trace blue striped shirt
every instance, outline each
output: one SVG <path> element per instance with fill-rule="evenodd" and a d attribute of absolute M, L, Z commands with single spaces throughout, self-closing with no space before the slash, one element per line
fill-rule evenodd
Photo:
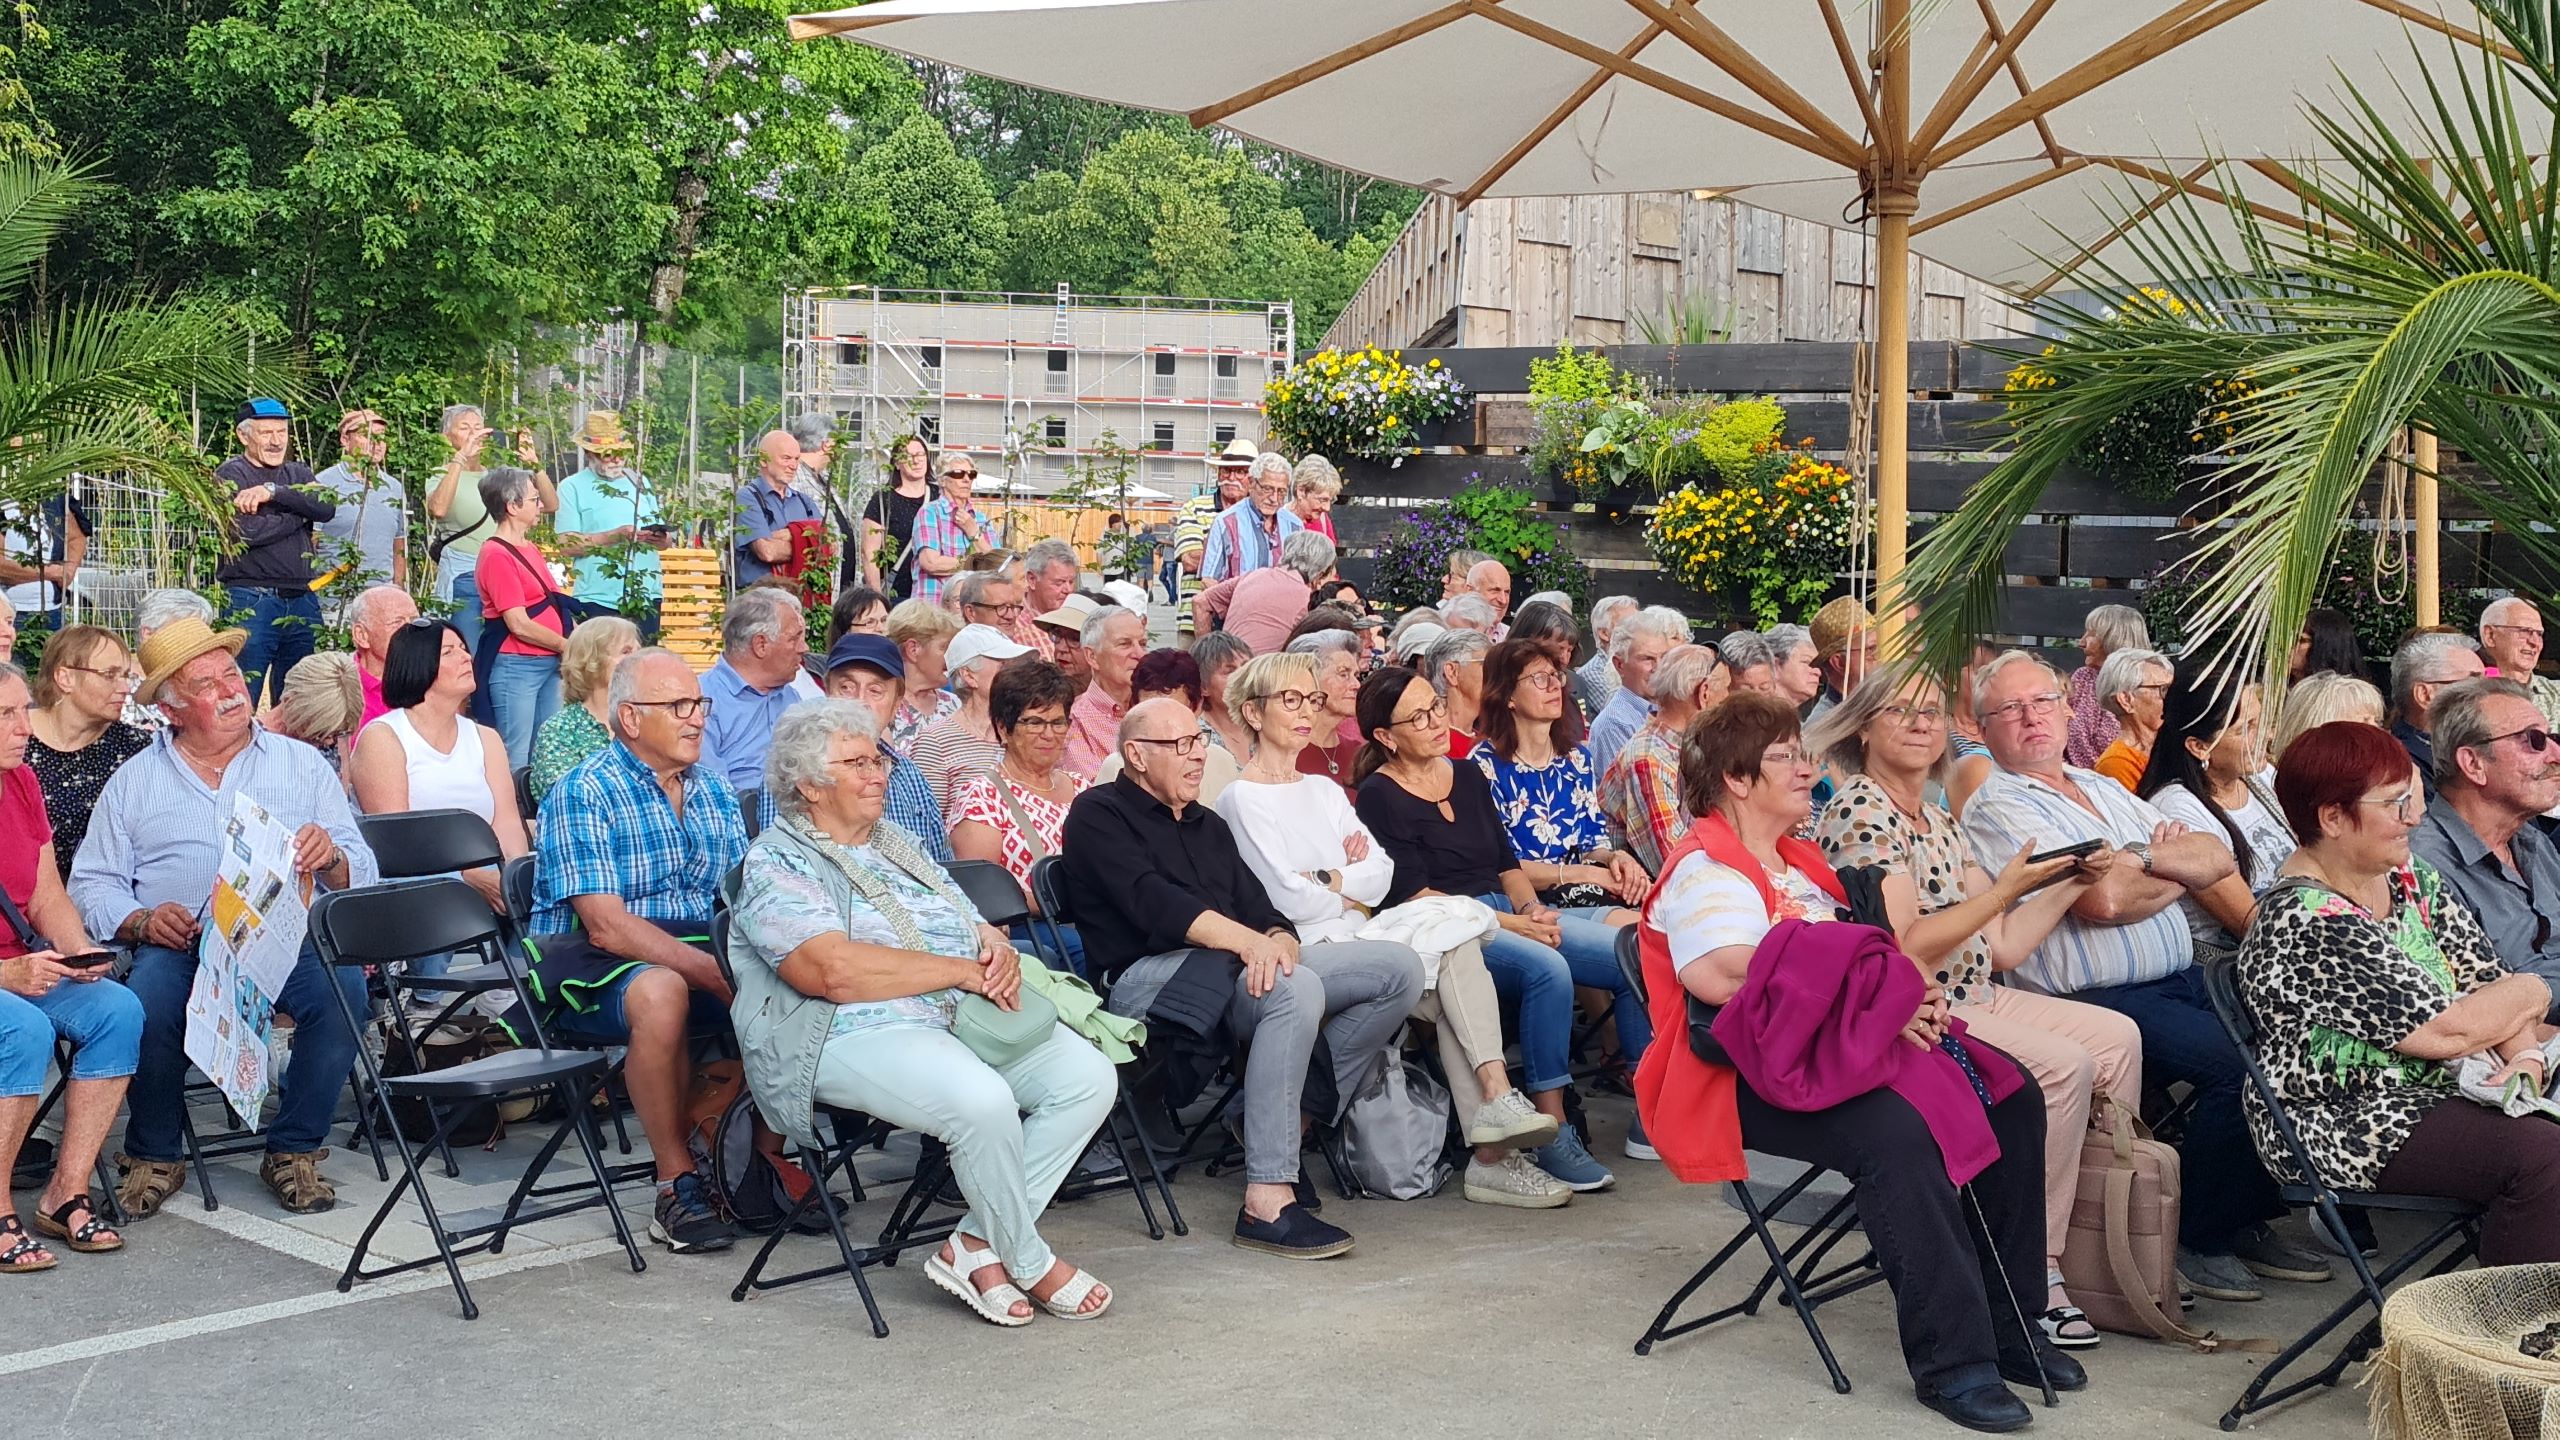
<path fill-rule="evenodd" d="M 173 733 L 164 729 L 110 777 L 96 804 L 68 883 L 70 896 L 91 933 L 105 938 L 136 911 L 171 902 L 201 912 L 210 899 L 223 858 L 224 835 L 238 795 L 245 794 L 290 831 L 318 823 L 347 859 L 350 886 L 372 885 L 379 877 L 375 859 L 358 830 L 340 779 L 316 749 L 261 728 L 253 728 L 250 746 L 229 761 L 218 789 L 206 785 L 175 748 Z"/>
<path fill-rule="evenodd" d="M 2042 851 L 2097 838 L 2117 847 L 2147 842 L 2167 817 L 2114 781 L 2094 771 L 2068 767 L 2065 774 L 2100 813 L 2095 815 L 2050 783 L 1996 766 L 1966 804 L 1962 824 L 1978 862 L 1996 875 L 2026 846 Z M 2098 924 L 2067 914 L 2009 978 L 2023 988 L 2051 995 L 2152 981 L 2187 968 L 2193 962 L 2193 938 L 2178 906 L 2170 905 L 2145 920 L 2123 925 Z"/>
<path fill-rule="evenodd" d="M 679 818 L 654 772 L 619 739 L 573 768 L 544 799 L 539 833 L 532 932 L 539 935 L 568 933 L 580 927 L 571 900 L 580 895 L 616 895 L 635 919 L 702 922 L 710 917 L 719 881 L 744 856 L 747 842 L 737 794 L 700 763 L 686 769 L 682 779 L 683 813 Z"/>

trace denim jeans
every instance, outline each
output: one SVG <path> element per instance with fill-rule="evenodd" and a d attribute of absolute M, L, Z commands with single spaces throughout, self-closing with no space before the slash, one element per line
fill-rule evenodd
<path fill-rule="evenodd" d="M 512 768 L 529 765 L 531 748 L 540 725 L 560 708 L 559 658 L 555 655 L 530 656 L 501 653 L 496 658 L 488 681 L 490 704 Z"/>
<path fill-rule="evenodd" d="M 1385 942 L 1353 940 L 1307 944 L 1296 968 L 1258 998 L 1249 994 L 1244 971 L 1236 975 L 1228 1012 L 1229 1023 L 1248 1047 L 1241 1101 L 1247 1183 L 1288 1184 L 1296 1178 L 1300 1165 L 1302 1092 L 1315 1040 L 1324 1037 L 1335 1078 L 1337 1110 L 1323 1120 L 1333 1123 L 1382 1061 L 1423 992 L 1421 960 L 1409 947 Z"/>
<path fill-rule="evenodd" d="M 1553 947 L 1501 929 L 1483 943 L 1484 957 L 1499 994 L 1518 1003 L 1521 1012 L 1519 1041 L 1528 1073 L 1527 1090 L 1538 1092 L 1562 1088 L 1569 1080 L 1573 988 L 1586 987 L 1611 991 L 1620 1051 L 1632 1066 L 1652 1040 L 1650 1020 L 1616 965 L 1615 946 L 1619 928 L 1602 919 L 1613 907 L 1583 907 L 1557 911 L 1561 945 Z M 1512 913 L 1507 896 L 1490 894 L 1476 897 L 1499 912 Z"/>
<path fill-rule="evenodd" d="M 1045 924 L 1034 926 L 1029 920 L 1012 925 L 1009 937 L 1018 950 L 1031 952 L 1052 968 L 1061 968 L 1080 977 L 1088 977 L 1083 946 L 1075 925 L 1062 925 L 1055 928 L 1063 954 L 1054 954 L 1048 938 L 1052 927 Z"/>
<path fill-rule="evenodd" d="M 456 606 L 449 618 L 461 634 L 467 647 L 476 650 L 484 621 L 476 584 L 476 574 L 471 560 L 458 560 L 454 552 L 450 550 L 439 564 L 437 598 L 450 601 Z"/>
<path fill-rule="evenodd" d="M 284 678 L 296 663 L 314 653 L 322 618 L 319 600 L 307 591 L 298 597 L 284 598 L 272 590 L 233 585 L 225 587 L 230 608 L 244 616 L 248 639 L 237 659 L 253 703 L 261 696 L 263 678 L 273 673 L 275 693 L 280 697 Z"/>
<path fill-rule="evenodd" d="M 2133 1019 L 2141 1034 L 2143 1072 L 2147 1085 L 2191 1084 L 2195 1097 L 2179 1147 L 2186 1184 L 2182 1200 L 2180 1244 L 2202 1254 L 2230 1254 L 2240 1230 L 2284 1214 L 2286 1207 L 2254 1147 L 2240 1104 L 2246 1076 L 2242 1059 L 2210 1007 L 2201 968 L 2192 966 L 2150 982 L 2077 991 L 2066 998 L 2110 1009 Z"/>
<path fill-rule="evenodd" d="M 816 1099 L 939 1138 L 948 1146 L 955 1178 L 970 1207 L 957 1230 L 986 1240 L 1012 1279 L 1026 1286 L 1046 1275 L 1055 1259 L 1036 1225 L 1072 1165 L 1098 1130 L 1118 1093 L 1115 1070 L 1092 1044 L 1062 1025 L 1036 1048 L 999 1071 L 942 1028 L 897 1024 L 831 1037 L 820 1052 L 813 1091 Z"/>
<path fill-rule="evenodd" d="M 296 1021 L 290 1061 L 279 1088 L 279 1105 L 265 1143 L 270 1154 L 315 1151 L 326 1141 L 336 1104 L 356 1061 L 356 1037 L 326 986 L 338 985 L 355 1015 L 365 1015 L 368 1003 L 362 971 L 350 966 L 330 971 L 307 940 L 275 1006 Z M 183 1051 L 185 1008 L 198 964 L 195 954 L 145 945 L 137 949 L 126 983 L 142 1004 L 143 1022 L 139 1061 L 128 1097 L 129 1112 L 124 1149 L 137 1159 L 175 1163 L 183 1157 L 184 1081 L 190 1065 Z"/>
<path fill-rule="evenodd" d="M 143 1010 L 131 991 L 111 979 L 64 982 L 43 995 L 31 997 L 0 991 L 0 1099 L 40 1095 L 58 1035 L 74 1045 L 71 1079 L 111 1079 L 134 1074 L 143 1027 Z"/>

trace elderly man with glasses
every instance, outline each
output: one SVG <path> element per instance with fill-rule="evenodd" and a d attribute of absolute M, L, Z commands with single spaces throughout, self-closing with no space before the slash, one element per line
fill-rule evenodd
<path fill-rule="evenodd" d="M 946 588 L 965 568 L 970 557 L 994 549 L 992 520 L 973 503 L 974 484 L 980 472 L 967 454 L 948 450 L 939 459 L 941 494 L 918 510 L 909 549 L 916 573 L 915 598 L 943 603 Z"/>
<path fill-rule="evenodd" d="M 2451 685 L 2438 694 L 2432 711 L 2436 792 L 2410 841 L 2412 851 L 2438 871 L 2455 895 L 2478 917 L 2507 968 L 2560 983 L 2560 851 L 2533 821 L 2560 803 L 2560 743 L 2525 685 L 2502 677 Z"/>
<path fill-rule="evenodd" d="M 2176 902 L 2237 872 L 2234 856 L 2221 839 L 2188 831 L 2104 775 L 2064 763 L 2069 717 L 2062 678 L 2024 651 L 2009 651 L 1984 664 L 1974 677 L 1974 709 L 1996 766 L 1965 806 L 1962 825 L 1976 858 L 1995 871 L 2026 849 L 2040 852 L 2091 842 L 2118 852 L 2103 881 L 2091 887 L 2008 978 L 2029 990 L 2104 1006 L 2132 1018 L 2142 1033 L 2144 1073 L 2164 1085 L 2186 1082 L 2196 1098 L 2180 1146 L 2185 1177 L 2178 1268 L 2186 1284 L 2201 1295 L 2232 1302 L 2263 1298 L 2253 1275 L 2305 1281 L 2329 1279 L 2325 1260 L 2279 1238 L 2266 1224 L 2286 1209 L 2256 1152 L 2241 1111 L 2244 1065 L 2211 1009 L 2189 928 Z"/>
<path fill-rule="evenodd" d="M 731 991 L 708 947 L 712 909 L 722 877 L 744 857 L 747 841 L 736 792 L 702 760 L 710 706 L 690 666 L 669 650 L 638 650 L 614 669 L 608 696 L 614 741 L 574 768 L 545 796 L 538 842 L 529 977 L 549 1034 L 589 1046 L 626 1046 L 625 1085 L 655 1158 L 657 1193 L 651 1236 L 677 1253 L 726 1249 L 736 1233 L 720 1216 L 690 1157 L 684 1107 L 691 1070 L 688 1032 L 725 1026 Z"/>
<path fill-rule="evenodd" d="M 1263 452 L 1256 457 L 1248 473 L 1245 497 L 1226 508 L 1209 526 L 1199 574 L 1208 586 L 1276 564 L 1280 545 L 1287 537 L 1305 529 L 1305 522 L 1289 505 L 1294 473 L 1287 459 L 1275 452 Z"/>
<path fill-rule="evenodd" d="M 2560 725 L 2560 679 L 2542 676 L 2537 668 L 2545 646 L 2544 621 L 2534 604 L 2520 596 L 2506 595 L 2490 601 L 2482 612 L 2477 633 L 2486 662 L 2496 668 L 2499 677 L 2522 684 L 2549 724 Z"/>

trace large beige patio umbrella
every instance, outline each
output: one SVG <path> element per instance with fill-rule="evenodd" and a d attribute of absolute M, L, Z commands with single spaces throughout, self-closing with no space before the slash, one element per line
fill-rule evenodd
<path fill-rule="evenodd" d="M 2281 164 L 2317 154 L 2301 99 L 2349 82 L 2390 116 L 2417 37 L 2484 43 L 2473 7 L 2450 0 L 1689 0 L 890 0 L 792 20 L 795 37 L 837 36 L 1018 83 L 1214 124 L 1341 168 L 1472 199 L 1715 188 L 1815 219 L 1875 222 L 1878 258 L 1877 577 L 1889 584 L 1903 569 L 1907 536 L 1908 283 L 1914 239 L 1945 261 L 2033 286 L 2082 249 L 2109 246 L 2156 201 L 2185 191 L 2219 199 L 2203 161 L 2158 158 L 2215 154 L 2243 164 L 2249 185 L 2283 188 Z"/>

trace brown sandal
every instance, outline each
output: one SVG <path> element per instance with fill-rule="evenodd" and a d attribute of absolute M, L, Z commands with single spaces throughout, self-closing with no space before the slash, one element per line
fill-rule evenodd
<path fill-rule="evenodd" d="M 117 1193 L 119 1204 L 129 1219 L 148 1218 L 158 1212 L 168 1198 L 185 1188 L 186 1171 L 183 1163 L 143 1160 L 119 1153 L 115 1160 L 120 1178 Z"/>
<path fill-rule="evenodd" d="M 320 1173 L 318 1165 L 330 1152 L 326 1148 L 304 1152 L 267 1152 L 260 1166 L 260 1177 L 286 1211 L 297 1214 L 319 1213 L 333 1208 L 336 1197 L 335 1189 Z"/>
<path fill-rule="evenodd" d="M 124 1248 L 123 1238 L 100 1217 L 89 1195 L 84 1192 L 51 1212 L 38 1212 L 34 1222 L 36 1232 L 60 1240 L 75 1253 L 110 1253 Z M 84 1213 L 86 1218 L 74 1225 L 71 1216 Z"/>
<path fill-rule="evenodd" d="M 0 1273 L 16 1274 L 35 1273 L 55 1268 L 60 1261 L 27 1233 L 15 1214 L 0 1217 L 0 1241 L 15 1236 L 15 1242 L 0 1250 Z"/>

